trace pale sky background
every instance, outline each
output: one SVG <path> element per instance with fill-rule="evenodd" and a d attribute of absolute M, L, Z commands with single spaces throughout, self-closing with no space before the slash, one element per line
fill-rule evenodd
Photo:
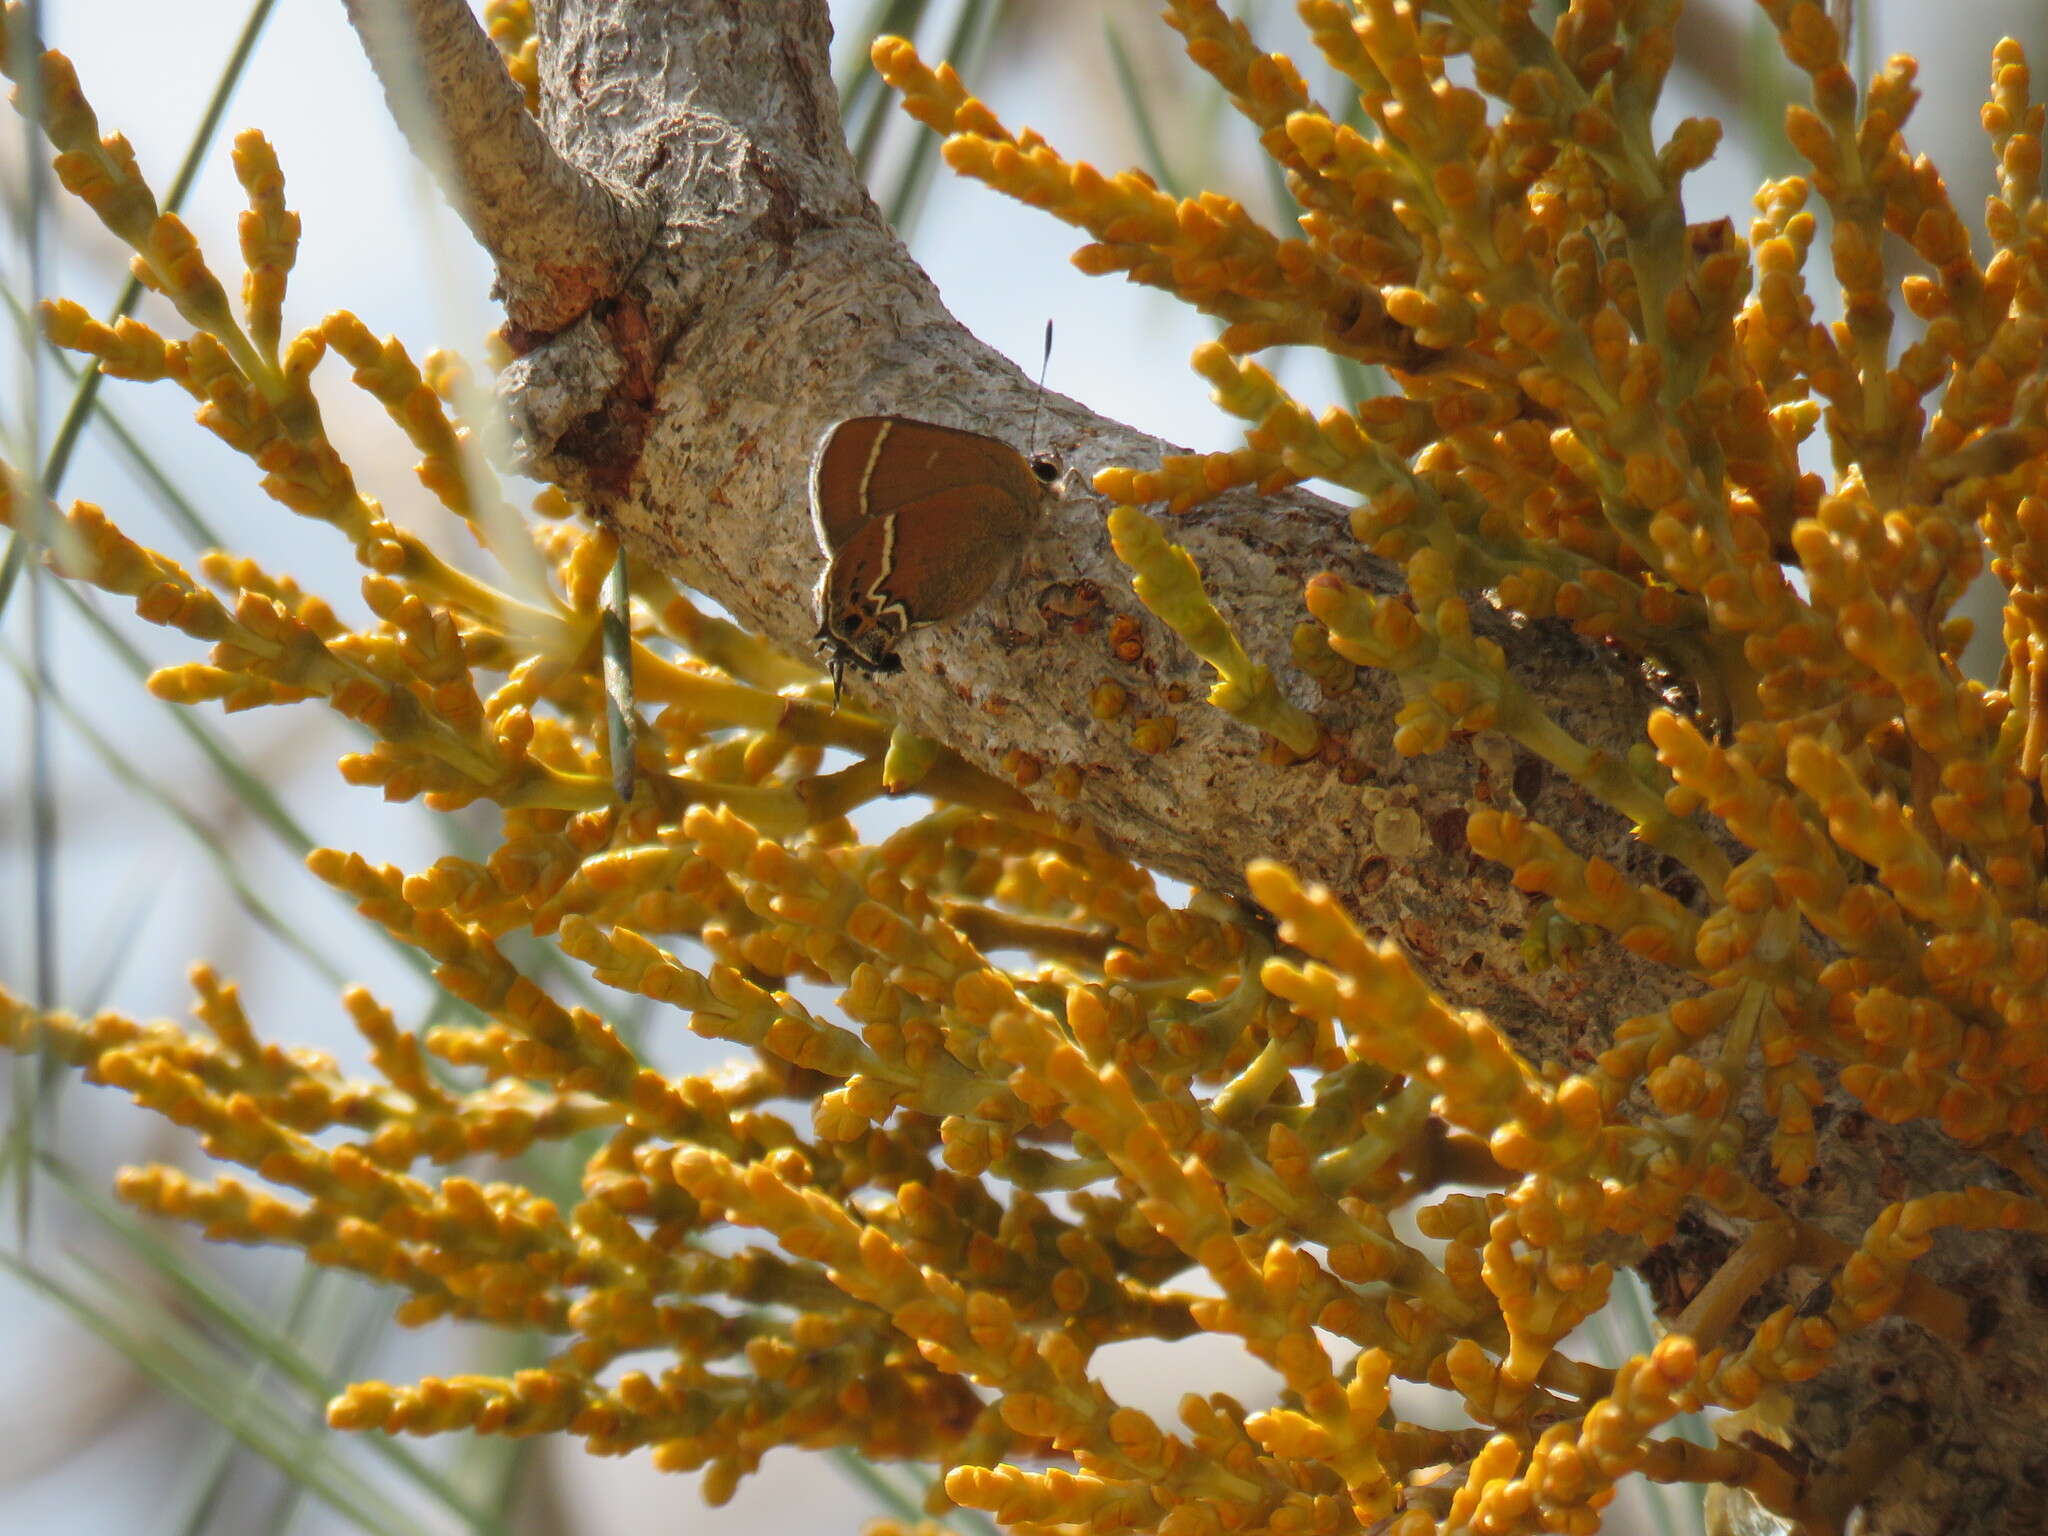
<path fill-rule="evenodd" d="M 416 359 L 437 345 L 474 355 L 493 324 L 488 267 L 400 143 L 337 0 L 282 0 L 185 211 L 220 274 L 236 273 L 234 220 L 244 204 L 227 159 L 234 132 L 259 125 L 274 142 L 305 231 L 285 318 L 299 328 L 342 306 L 407 343 Z M 241 982 L 250 1014 L 267 1037 L 361 1059 L 330 982 L 250 924 L 199 847 L 154 805 L 112 782 L 91 750 L 68 731 L 59 745 L 61 1001 L 151 1016 L 184 1014 L 186 965 L 202 956 Z M 1184 362 L 1211 326 L 1162 294 L 1080 274 L 1067 261 L 1078 235 L 1045 216 L 943 172 L 934 183 L 913 246 L 956 316 L 1031 369 L 1047 316 L 1059 326 L 1049 385 L 1184 446 L 1227 449 L 1240 439 Z M 211 1425 L 174 1403 L 135 1408 L 152 1391 L 124 1362 L 0 1275 L 0 1533 L 175 1531 L 213 1440 Z M 425 988 L 372 930 L 241 813 L 166 716 L 61 599 L 53 599 L 53 660 L 69 696 L 102 732 L 119 737 L 235 857 L 243 877 L 312 933 L 339 974 L 367 983 L 403 1015 L 425 1006 Z M 1114 19 L 1156 85 L 1164 113 L 1213 98 L 1214 87 L 1179 56 L 1148 0 L 1040 0 L 1029 27 L 1002 33 L 974 83 L 1013 127 L 1029 122 L 1070 155 L 1112 170 L 1143 159 L 1108 70 L 1103 18 Z M 51 43 L 70 54 L 105 128 L 128 133 L 154 186 L 166 185 L 248 8 L 238 0 L 56 0 L 44 9 Z M 820 1460 L 779 1453 L 725 1512 L 704 1512 L 685 1478 L 658 1479 L 644 1457 L 598 1462 L 563 1438 L 544 1445 L 579 1531 L 855 1530 L 868 1497 Z M 264 499 L 247 464 L 190 424 L 190 401 L 172 387 L 109 383 L 103 395 L 232 543 L 278 569 L 322 577 L 338 606 L 354 599 L 333 535 Z M 417 869 L 440 851 L 428 813 L 345 788 L 331 766 L 349 737 L 312 706 L 205 720 L 276 783 L 317 840 Z M 1968 0 L 1938 7 L 1892 0 L 1876 8 L 1875 52 L 1916 51 L 1926 98 L 1912 138 L 1972 192 L 1956 201 L 1973 219 L 1990 163 L 1976 120 L 1994 40 L 2039 14 L 2024 0 Z M 30 972 L 23 692 L 0 658 L 0 984 L 25 992 Z M 1167 1361 L 1121 1348 L 1101 1357 L 1112 1390 L 1161 1415 L 1190 1386 L 1258 1397 L 1270 1379 L 1231 1345 L 1178 1346 Z M 122 1161 L 189 1158 L 187 1140 L 102 1090 L 63 1096 L 61 1145 L 101 1181 Z M 340 383 L 322 396 L 367 488 L 431 530 L 403 443 L 372 401 Z M 60 201 L 46 251 L 45 287 L 105 311 L 123 268 L 91 217 Z M 131 533 L 188 561 L 190 552 L 116 460 L 89 441 L 62 492 L 101 503 Z M 1731 145 L 1687 186 L 1692 217 L 1729 212 L 1744 229 L 1760 169 L 1746 125 L 1730 121 Z M 405 1381 L 462 1360 L 447 1333 L 387 1334 L 369 1372 Z M 1196 143 L 1169 143 L 1184 171 L 1271 213 L 1267 181 L 1247 158 L 1214 176 Z M 254 1299 L 279 1309 L 295 1272 L 279 1255 L 233 1252 L 221 1260 Z M 193 658 L 193 646 L 104 601 L 99 607 L 156 662 Z M 112 1250 L 47 1204 L 37 1252 Z M 1322 362 L 1296 355 L 1281 365 L 1288 384 L 1318 406 L 1336 395 Z M 1268 2 L 1260 40 L 1293 50 L 1301 37 L 1289 6 Z M 708 1066 L 722 1049 L 678 1031 L 665 1066 Z M 18 371 L 8 372 L 0 396 L 11 441 L 23 421 Z M 1691 99 L 1681 73 L 1662 119 L 1729 108 Z M 21 128 L 8 116 L 0 164 L 20 187 Z M 266 1509 L 266 1495 L 235 1507 L 209 1530 L 232 1533 Z M 326 1533 L 347 1527 L 310 1502 L 293 1530 Z M 19 593 L 0 625 L 17 655 L 26 631 Z M 11 290 L 27 291 L 18 229 L 5 252 Z M 46 369 L 45 435 L 69 390 Z M 871 9 L 864 0 L 832 6 L 842 28 L 858 29 Z M 925 43 L 950 30 L 944 3 Z"/>

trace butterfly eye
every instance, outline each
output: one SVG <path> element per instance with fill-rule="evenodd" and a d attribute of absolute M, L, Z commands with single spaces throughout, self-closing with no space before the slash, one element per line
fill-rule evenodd
<path fill-rule="evenodd" d="M 1030 464 L 1031 472 L 1041 485 L 1050 487 L 1059 481 L 1062 472 L 1060 462 L 1055 458 L 1046 454 L 1033 455 Z"/>

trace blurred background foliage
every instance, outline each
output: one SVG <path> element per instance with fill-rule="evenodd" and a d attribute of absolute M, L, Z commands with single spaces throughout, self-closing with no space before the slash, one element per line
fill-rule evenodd
<path fill-rule="evenodd" d="M 156 1118 L 18 1062 L 3 1153 L 8 1232 L 0 1246 L 0 1528 L 23 1533 L 600 1532 L 857 1528 L 870 1514 L 912 1515 L 919 1490 L 903 1470 L 786 1452 L 722 1511 L 699 1507 L 691 1480 L 582 1456 L 575 1442 L 447 1437 L 422 1445 L 327 1431 L 323 1405 L 349 1379 L 516 1368 L 545 1354 L 548 1340 L 390 1326 L 391 1297 L 350 1276 L 305 1270 L 291 1255 L 217 1249 L 127 1214 L 107 1194 L 114 1168 L 132 1161 L 192 1162 L 196 1151 Z M 344 981 L 362 980 L 424 1028 L 448 1008 L 417 953 L 388 942 L 303 870 L 307 850 L 333 844 L 413 869 L 477 843 L 474 820 L 381 803 L 343 786 L 330 764 L 351 745 L 346 724 L 314 710 L 234 717 L 158 704 L 140 684 L 183 643 L 77 586 L 34 578 L 15 556 L 0 564 L 0 981 L 79 1014 L 109 1005 L 144 1016 L 184 1012 L 186 964 L 202 957 L 236 981 L 267 1038 L 361 1055 L 335 999 Z M 866 60 L 873 36 L 899 32 L 956 68 L 1003 113 L 1104 167 L 1140 164 L 1170 191 L 1224 190 L 1283 227 L 1291 204 L 1276 171 L 1142 0 L 834 0 L 835 67 L 848 139 L 879 202 L 966 324 L 1030 365 L 1044 316 L 1060 322 L 1051 383 L 1102 411 L 1196 448 L 1228 448 L 1235 434 L 1182 363 L 1205 324 L 1161 294 L 1086 281 L 1063 260 L 1072 239 L 1051 221 L 940 173 L 936 139 L 901 115 Z M 307 231 L 287 315 L 300 326 L 344 305 L 421 353 L 439 344 L 477 355 L 491 325 L 488 270 L 401 145 L 337 4 L 162 7 L 131 0 L 69 0 L 41 8 L 44 37 L 71 55 L 107 128 L 128 133 L 165 205 L 182 209 L 209 250 L 230 252 L 240 195 L 227 171 L 226 139 L 246 124 L 272 136 Z M 46 493 L 99 501 L 135 536 L 187 562 L 213 546 L 256 553 L 320 591 L 332 557 L 317 526 L 278 515 L 223 446 L 192 426 L 181 396 L 98 382 L 38 343 L 23 319 L 42 296 L 63 294 L 103 317 L 138 307 L 121 254 L 86 213 L 52 194 L 45 147 L 13 119 L 0 141 L 10 235 L 0 273 L 12 342 L 0 389 L 6 460 L 38 467 Z M 1659 126 L 1700 111 L 1723 118 L 1730 143 L 1689 185 L 1692 216 L 1745 215 L 1758 180 L 1796 168 L 1778 129 L 1793 80 L 1759 14 L 1733 0 L 1696 0 Z M 1861 74 L 1893 51 L 1917 53 L 1928 100 L 1914 129 L 1967 208 L 1981 207 L 1991 161 L 1974 126 L 1991 44 L 2006 31 L 2038 49 L 2048 35 L 2039 0 L 1981 0 L 1962 8 L 1861 0 L 1853 37 Z M 1167 1352 L 1104 1351 L 1109 1389 L 1157 1413 L 1196 1387 L 1261 1400 L 1275 1380 L 1228 1342 L 1192 1340 Z M 416 513 L 407 447 L 359 392 L 334 389 L 322 401 L 360 479 L 404 522 Z M 1285 0 L 1235 5 L 1263 46 L 1291 53 L 1325 101 L 1341 100 Z M 1307 400 L 1365 397 L 1382 383 L 1356 364 L 1302 354 L 1277 359 L 1285 383 Z M 1702 1528 L 1692 1495 L 1636 1485 L 1609 1528 L 1689 1536 Z M 1633 1286 L 1581 1342 L 1584 1357 L 1614 1364 L 1655 1337 Z M 665 1070 L 703 1070 L 717 1047 L 643 1017 L 650 1055 Z M 559 1146 L 504 1172 L 547 1194 L 573 1196 L 578 1149 Z M 595 1007 L 620 1012 L 538 945 L 518 956 Z M 949 1522 L 963 1536 L 990 1528 L 964 1511 Z"/>

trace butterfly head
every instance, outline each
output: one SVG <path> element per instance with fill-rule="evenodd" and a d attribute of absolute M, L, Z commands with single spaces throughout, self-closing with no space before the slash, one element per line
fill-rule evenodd
<path fill-rule="evenodd" d="M 855 599 L 823 613 L 816 638 L 832 679 L 834 707 L 838 706 L 844 674 L 850 667 L 871 677 L 901 673 L 902 664 L 894 649 L 908 630 L 900 606 L 893 605 L 879 609 Z"/>

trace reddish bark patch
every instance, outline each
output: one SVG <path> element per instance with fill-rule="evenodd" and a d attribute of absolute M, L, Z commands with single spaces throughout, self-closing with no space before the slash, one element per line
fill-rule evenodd
<path fill-rule="evenodd" d="M 764 194 L 764 205 L 749 234 L 785 250 L 794 245 L 807 226 L 800 199 L 794 184 L 771 159 L 750 146 L 747 161 L 747 169 Z"/>
<path fill-rule="evenodd" d="M 1049 630 L 1067 627 L 1077 634 L 1091 633 L 1099 624 L 1103 598 L 1100 586 L 1091 579 L 1053 582 L 1038 593 L 1037 606 L 1041 619 Z"/>
<path fill-rule="evenodd" d="M 590 484 L 602 494 L 623 496 L 632 484 L 653 412 L 657 365 L 645 309 L 636 298 L 624 297 L 599 306 L 593 314 L 610 338 L 623 366 L 621 377 L 601 407 L 588 414 L 562 437 L 558 450 L 584 464 Z"/>
<path fill-rule="evenodd" d="M 621 275 L 606 265 L 587 262 L 534 262 L 517 295 L 507 302 L 510 312 L 499 333 L 514 356 L 523 356 L 617 293 Z M 505 298 L 502 275 L 493 293 Z"/>
<path fill-rule="evenodd" d="M 1466 826 L 1468 817 L 1462 809 L 1450 809 L 1430 818 L 1426 824 L 1429 835 L 1439 852 L 1447 858 L 1465 852 L 1467 848 Z"/>
<path fill-rule="evenodd" d="M 1440 937 L 1431 925 L 1412 917 L 1403 917 L 1398 926 L 1400 937 L 1414 956 L 1425 962 L 1434 962 L 1441 953 Z"/>
<path fill-rule="evenodd" d="M 525 356 L 553 333 L 530 329 L 508 318 L 499 328 L 499 335 L 515 358 Z"/>

